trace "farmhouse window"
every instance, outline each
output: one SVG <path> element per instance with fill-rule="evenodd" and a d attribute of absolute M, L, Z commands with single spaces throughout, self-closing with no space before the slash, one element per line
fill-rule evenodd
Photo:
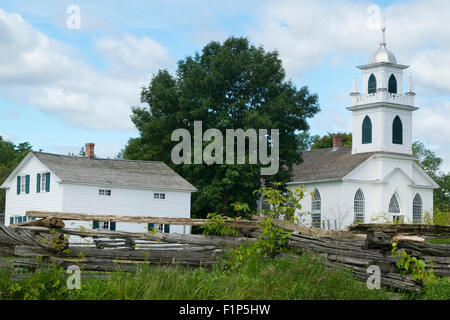
<path fill-rule="evenodd" d="M 154 193 L 154 199 L 158 199 L 163 200 L 165 199 L 165 193 Z"/>
<path fill-rule="evenodd" d="M 104 196 L 111 196 L 111 190 L 103 189 L 99 189 L 99 195 Z"/>
<path fill-rule="evenodd" d="M 29 193 L 30 180 L 30 176 L 28 175 L 24 175 L 22 176 L 18 176 L 17 179 L 17 194 L 24 193 Z"/>
<path fill-rule="evenodd" d="M 168 224 L 159 224 L 158 226 L 158 230 L 161 232 L 165 233 L 169 233 L 170 231 L 170 225 Z"/>
<path fill-rule="evenodd" d="M 44 172 L 42 173 L 38 173 L 37 176 L 37 186 L 36 190 L 38 193 L 41 192 L 49 192 L 50 190 L 50 173 L 48 172 Z"/>
<path fill-rule="evenodd" d="M 93 229 L 113 230 L 116 230 L 116 222 L 105 222 L 93 221 Z"/>
<path fill-rule="evenodd" d="M 104 229 L 108 230 L 109 228 L 109 222 L 105 222 L 93 221 L 93 229 Z"/>

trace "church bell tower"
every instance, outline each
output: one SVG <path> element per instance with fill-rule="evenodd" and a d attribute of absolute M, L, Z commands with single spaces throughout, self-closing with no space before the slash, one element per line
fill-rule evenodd
<path fill-rule="evenodd" d="M 352 154 L 371 152 L 388 152 L 412 155 L 412 111 L 419 109 L 414 106 L 414 95 L 411 76 L 409 78 L 408 92 L 403 93 L 403 71 L 409 66 L 398 64 L 396 58 L 386 47 L 385 26 L 381 28 L 382 36 L 379 48 L 370 58 L 368 64 L 356 67 L 362 70 L 362 93 L 358 92 L 356 75 L 354 79 L 351 95 L 351 106 L 346 109 L 352 111 Z"/>

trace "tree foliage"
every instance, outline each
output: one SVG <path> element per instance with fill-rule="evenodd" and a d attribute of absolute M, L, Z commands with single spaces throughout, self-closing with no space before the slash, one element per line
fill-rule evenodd
<path fill-rule="evenodd" d="M 430 150 L 426 149 L 425 145 L 419 141 L 415 141 L 412 146 L 413 153 L 417 158 L 417 162 L 427 173 L 441 188 L 434 190 L 434 208 L 444 212 L 448 214 L 450 210 L 450 173 L 444 173 L 440 171 L 443 160 Z"/>
<path fill-rule="evenodd" d="M 332 133 L 328 132 L 326 135 L 322 136 L 316 135 L 312 137 L 312 142 L 311 149 L 317 149 L 332 148 L 333 146 L 333 136 L 335 135 L 339 135 L 343 137 L 343 145 L 345 146 L 352 145 L 352 134 L 350 133 L 340 133 L 342 132 Z"/>
<path fill-rule="evenodd" d="M 219 129 L 225 137 L 225 129 L 279 129 L 280 137 L 280 169 L 278 173 L 267 180 L 286 182 L 290 177 L 292 165 L 301 161 L 301 157 L 298 151 L 302 142 L 295 133 L 309 130 L 307 119 L 312 117 L 319 111 L 318 96 L 310 93 L 307 87 L 297 88 L 289 81 L 285 80 L 285 72 L 276 51 L 266 52 L 263 48 L 250 45 L 248 39 L 231 37 L 222 43 L 212 41 L 206 45 L 201 52 L 179 61 L 176 75 L 172 75 L 166 70 L 160 70 L 151 80 L 147 87 L 142 88 L 141 101 L 145 106 L 132 108 L 132 120 L 140 133 L 139 137 L 130 139 L 122 155 L 124 159 L 162 160 L 198 188 L 198 192 L 193 194 L 192 203 L 193 216 L 205 217 L 208 212 L 215 212 L 229 216 L 234 214 L 230 204 L 237 202 L 247 202 L 254 210 L 257 196 L 251 191 L 259 188 L 261 183 L 260 169 L 261 165 L 191 164 L 174 165 L 170 157 L 172 148 L 179 142 L 171 142 L 171 135 L 174 130 L 180 128 L 187 129 L 193 137 L 193 121 L 202 121 L 204 131 L 210 128 Z"/>
<path fill-rule="evenodd" d="M 3 140 L 3 139 L 0 135 L 0 185 L 2 184 L 19 163 L 26 155 L 31 149 L 31 145 L 27 142 L 21 143 L 17 145 L 11 142 Z M 5 209 L 5 190 L 0 189 L 0 213 L 3 213 Z"/>

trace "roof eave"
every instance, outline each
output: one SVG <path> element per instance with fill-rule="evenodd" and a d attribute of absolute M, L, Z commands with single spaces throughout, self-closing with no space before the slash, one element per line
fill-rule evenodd
<path fill-rule="evenodd" d="M 140 186 L 122 185 L 106 183 L 100 183 L 102 182 L 95 183 L 89 182 L 91 183 L 75 181 L 67 180 L 61 180 L 60 183 L 63 184 L 83 185 L 88 186 L 113 187 L 117 188 L 130 189 L 153 190 L 175 191 L 180 192 L 196 192 L 199 190 L 193 186 L 191 187 L 193 188 L 166 188 L 162 187 L 146 186 Z"/>
<path fill-rule="evenodd" d="M 401 69 L 406 69 L 410 67 L 408 66 L 395 63 L 387 62 L 379 62 L 375 63 L 369 64 L 357 66 L 357 68 L 362 70 L 371 68 L 379 66 L 389 66 Z"/>
<path fill-rule="evenodd" d="M 418 107 L 408 105 L 398 104 L 387 102 L 375 102 L 373 103 L 363 104 L 354 106 L 346 107 L 347 110 L 352 111 L 356 111 L 362 109 L 372 108 L 383 107 L 390 107 L 412 111 L 418 110 L 420 108 Z"/>

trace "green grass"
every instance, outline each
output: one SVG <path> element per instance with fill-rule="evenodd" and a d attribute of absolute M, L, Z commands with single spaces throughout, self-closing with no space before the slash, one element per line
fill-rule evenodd
<path fill-rule="evenodd" d="M 0 299 L 152 299 L 214 299 L 330 299 L 373 299 L 382 300 L 395 298 L 406 299 L 450 299 L 450 278 L 439 279 L 435 283 L 425 286 L 424 292 L 420 294 L 394 293 L 384 290 L 369 290 L 364 282 L 356 281 L 349 270 L 326 269 L 323 258 L 308 254 L 296 258 L 288 257 L 276 259 L 268 259 L 256 254 L 247 257 L 238 268 L 231 268 L 226 264 L 220 264 L 209 271 L 201 268 L 189 269 L 175 266 L 141 267 L 135 272 L 131 273 L 117 271 L 112 273 L 110 280 L 91 278 L 82 280 L 81 290 L 67 290 L 66 285 L 67 273 L 60 267 L 50 267 L 35 273 L 25 273 L 26 278 L 11 280 L 11 271 L 0 269 Z"/>

